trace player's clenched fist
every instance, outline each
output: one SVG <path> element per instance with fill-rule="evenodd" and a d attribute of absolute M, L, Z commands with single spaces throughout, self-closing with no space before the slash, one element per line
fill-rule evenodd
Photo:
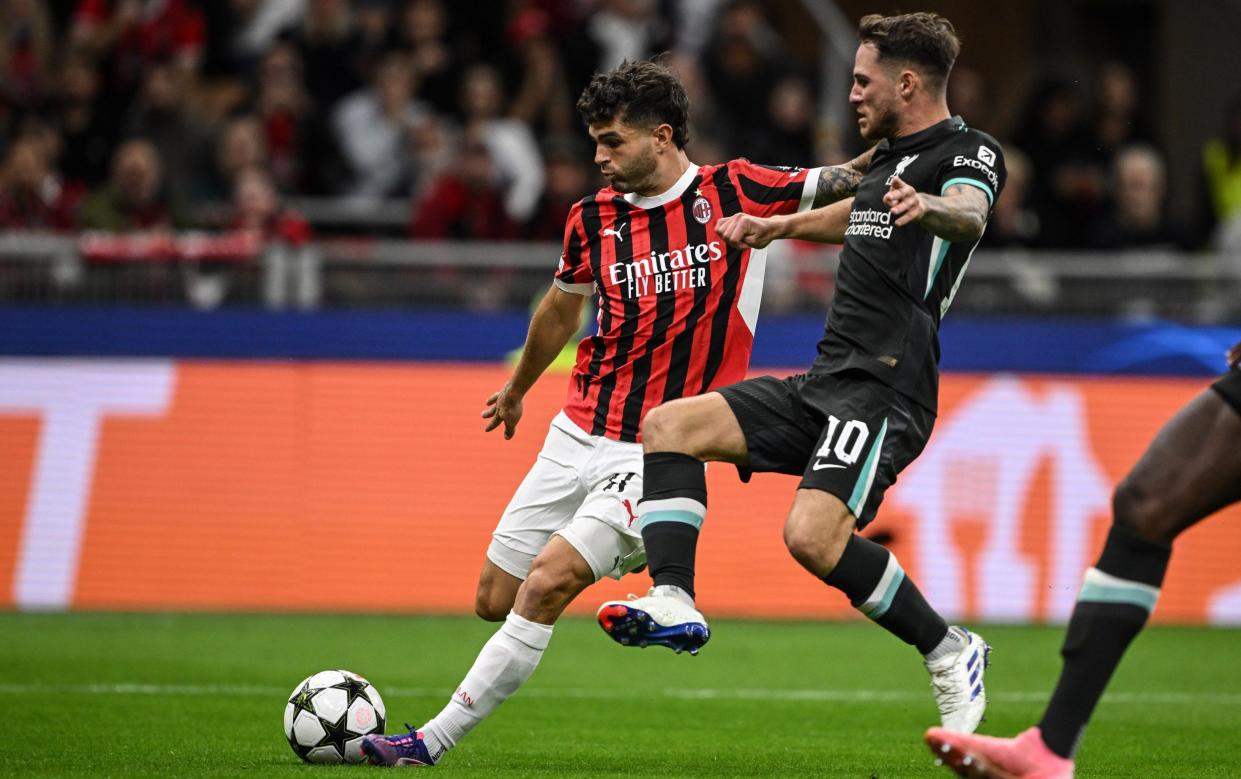
<path fill-rule="evenodd" d="M 481 417 L 489 420 L 485 428 L 485 432 L 489 432 L 504 423 L 504 436 L 507 440 L 512 438 L 523 413 L 523 399 L 506 384 L 499 392 L 495 393 L 486 400 L 486 408 L 481 412 Z"/>
<path fill-rule="evenodd" d="M 778 237 L 772 220 L 741 213 L 719 219 L 716 226 L 717 234 L 727 245 L 738 248 L 764 248 Z"/>
<path fill-rule="evenodd" d="M 897 226 L 902 226 L 921 219 L 926 212 L 926 206 L 921 194 L 898 177 L 894 176 L 889 190 L 884 196 L 883 201 L 888 206 Z"/>

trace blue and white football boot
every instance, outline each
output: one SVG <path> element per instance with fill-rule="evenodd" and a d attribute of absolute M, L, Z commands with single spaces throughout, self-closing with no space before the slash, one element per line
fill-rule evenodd
<path fill-rule="evenodd" d="M 986 707 L 986 696 L 983 677 L 989 662 L 990 647 L 979 635 L 955 626 L 950 629 L 959 633 L 966 643 L 960 652 L 925 662 L 944 729 L 961 733 L 973 733 L 982 721 Z"/>
<path fill-rule="evenodd" d="M 678 653 L 687 651 L 694 656 L 710 638 L 710 629 L 702 613 L 685 600 L 658 587 L 653 587 L 645 597 L 629 596 L 628 601 L 609 601 L 604 603 L 597 612 L 598 623 L 612 639 L 623 645 L 644 648 L 651 645 L 668 647 Z"/>
<path fill-rule="evenodd" d="M 435 760 L 431 755 L 423 739 L 423 734 L 407 724 L 408 733 L 389 735 L 369 735 L 363 739 L 362 750 L 371 765 L 395 767 L 431 767 L 435 765 Z"/>

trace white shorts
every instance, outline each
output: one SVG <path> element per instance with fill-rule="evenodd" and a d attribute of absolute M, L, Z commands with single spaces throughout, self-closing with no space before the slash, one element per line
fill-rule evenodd
<path fill-rule="evenodd" d="M 488 550 L 488 559 L 512 576 L 525 580 L 532 562 L 554 534 L 562 536 L 589 564 L 597 580 L 607 575 L 616 579 L 646 563 L 637 517 L 637 502 L 641 498 L 643 454 L 641 445 L 587 434 L 561 412 L 553 419 L 544 446 L 501 517 Z"/>

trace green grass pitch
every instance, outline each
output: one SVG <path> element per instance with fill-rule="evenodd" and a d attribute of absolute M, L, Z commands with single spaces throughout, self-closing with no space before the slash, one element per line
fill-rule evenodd
<path fill-rule="evenodd" d="M 558 625 L 549 651 L 532 681 L 433 770 L 456 777 L 692 777 L 760 776 L 873 777 L 950 776 L 935 767 L 919 736 L 936 718 L 926 676 L 914 651 L 870 624 L 717 621 L 711 642 L 698 657 L 615 646 L 588 620 L 570 619 Z M 299 680 L 317 670 L 340 667 L 361 673 L 376 683 L 387 703 L 390 725 L 419 724 L 441 707 L 495 627 L 468 617 L 36 614 L 0 613 L 0 703 L 4 724 L 0 747 L 0 776 L 362 776 L 381 769 L 301 765 L 283 740 L 281 718 L 285 697 Z M 1138 639 L 1105 697 L 1079 755 L 1079 777 L 1241 776 L 1241 671 L 1236 662 L 1241 632 L 1190 628 L 1154 628 Z M 991 627 L 982 631 L 995 648 L 987 686 L 993 700 L 982 732 L 1009 735 L 1035 721 L 1058 670 L 1058 628 Z"/>

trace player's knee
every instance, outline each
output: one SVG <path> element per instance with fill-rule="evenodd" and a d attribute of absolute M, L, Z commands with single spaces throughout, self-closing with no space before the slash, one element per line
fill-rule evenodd
<path fill-rule="evenodd" d="M 489 622 L 503 622 L 510 610 L 500 605 L 481 597 L 476 599 L 475 610 L 476 614 L 482 619 Z"/>
<path fill-rule="evenodd" d="M 662 405 L 650 410 L 642 421 L 641 428 L 641 433 L 646 451 L 668 451 L 674 448 L 676 443 L 677 417 L 675 410 L 670 410 L 667 405 Z"/>
<path fill-rule="evenodd" d="M 784 542 L 789 552 L 802 566 L 812 570 L 818 567 L 815 563 L 820 551 L 820 545 L 817 539 L 802 526 L 790 522 L 785 524 L 784 533 Z"/>
<path fill-rule="evenodd" d="M 656 407 L 648 412 L 641 425 L 641 431 L 645 452 L 679 452 L 696 456 L 695 442 L 691 440 L 692 425 L 683 399 Z"/>
<path fill-rule="evenodd" d="M 1130 530 L 1149 540 L 1156 541 L 1169 541 L 1174 534 L 1175 519 L 1170 510 L 1158 497 L 1156 491 L 1151 489 L 1139 478 L 1135 478 L 1131 475 L 1124 478 L 1118 485 L 1113 494 L 1113 515 L 1115 523 Z"/>
<path fill-rule="evenodd" d="M 546 566 L 535 566 L 531 571 L 519 595 L 519 599 L 522 603 L 544 607 L 553 606 L 559 603 L 570 589 L 569 577 Z"/>
<path fill-rule="evenodd" d="M 537 559 L 528 577 L 517 594 L 515 609 L 521 616 L 538 621 L 555 619 L 583 587 L 572 569 L 552 564 L 541 564 Z"/>
<path fill-rule="evenodd" d="M 825 576 L 833 570 L 843 552 L 843 543 L 838 542 L 836 536 L 825 523 L 807 521 L 794 515 L 786 522 L 784 530 L 784 541 L 790 553 L 798 563 L 815 575 L 820 577 Z"/>
<path fill-rule="evenodd" d="M 475 612 L 481 619 L 491 622 L 499 622 L 504 620 L 512 607 L 512 600 L 496 589 L 481 583 L 476 595 Z"/>
<path fill-rule="evenodd" d="M 802 490 L 798 495 L 784 525 L 784 541 L 792 556 L 805 568 L 817 577 L 827 576 L 836 567 L 852 534 L 854 525 L 853 517 L 845 505 L 831 495 L 811 490 Z"/>

